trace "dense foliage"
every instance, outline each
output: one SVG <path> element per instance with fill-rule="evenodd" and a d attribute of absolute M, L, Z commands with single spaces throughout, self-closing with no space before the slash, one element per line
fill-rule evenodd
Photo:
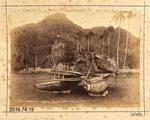
<path fill-rule="evenodd" d="M 114 29 L 113 26 L 107 27 L 109 28 L 103 27 L 97 27 L 89 29 L 85 29 L 75 24 L 68 20 L 64 14 L 55 14 L 50 16 L 49 16 L 44 19 L 36 24 L 29 24 L 13 29 L 11 33 L 11 44 L 12 66 L 12 70 L 16 71 L 22 69 L 27 65 L 29 67 L 33 67 L 37 66 L 42 67 L 51 67 L 54 63 L 52 56 L 54 57 L 56 64 L 60 63 L 69 64 L 71 65 L 77 58 L 77 54 L 82 54 L 88 50 L 88 41 L 89 43 L 89 50 L 101 55 L 102 54 L 109 57 L 116 59 L 116 47 L 118 32 L 117 33 L 118 28 Z M 139 67 L 139 61 L 140 41 L 129 32 L 129 42 L 127 58 L 127 65 L 131 68 L 135 68 Z M 125 49 L 126 31 L 127 30 L 121 29 L 120 38 L 119 62 L 120 68 L 123 66 L 123 62 Z M 108 46 L 108 36 L 110 45 Z M 56 50 L 51 49 L 56 46 Z M 109 49 L 109 55 L 107 54 Z"/>

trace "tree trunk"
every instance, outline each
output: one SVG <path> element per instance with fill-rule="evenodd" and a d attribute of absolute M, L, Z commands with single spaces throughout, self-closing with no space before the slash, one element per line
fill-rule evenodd
<path fill-rule="evenodd" d="M 80 50 L 79 43 L 79 39 L 77 42 L 77 46 L 78 54 Z"/>
<path fill-rule="evenodd" d="M 55 60 L 53 55 L 51 56 L 53 61 L 53 66 L 55 70 L 56 66 Z"/>
<path fill-rule="evenodd" d="M 102 48 L 102 54 L 104 57 L 104 46 L 105 42 L 104 41 L 105 37 L 103 37 L 102 41 L 103 39 L 102 43 L 103 41 Z"/>
<path fill-rule="evenodd" d="M 108 44 L 108 58 L 110 53 L 110 47 L 109 49 L 110 45 L 110 36 L 109 34 L 107 38 Z"/>
<path fill-rule="evenodd" d="M 35 59 L 34 63 L 35 61 L 34 66 L 34 71 L 36 69 L 37 65 L 37 56 L 35 54 Z"/>
<path fill-rule="evenodd" d="M 126 35 L 126 40 L 125 53 L 124 61 L 123 65 L 123 69 L 125 69 L 126 63 L 127 54 L 128 50 L 128 45 L 129 35 L 129 31 L 128 33 L 129 29 L 129 18 L 127 24 L 128 25 L 127 36 Z"/>
<path fill-rule="evenodd" d="M 118 31 L 118 35 L 117 48 L 117 67 L 119 70 L 119 49 L 120 37 L 120 27 L 119 25 Z"/>
<path fill-rule="evenodd" d="M 77 40 L 77 58 L 79 54 L 79 40 Z"/>
<path fill-rule="evenodd" d="M 89 44 L 90 41 L 88 37 L 88 52 L 90 48 L 90 42 Z"/>

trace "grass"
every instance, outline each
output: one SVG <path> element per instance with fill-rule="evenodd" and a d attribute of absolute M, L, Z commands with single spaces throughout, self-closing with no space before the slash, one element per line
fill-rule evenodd
<path fill-rule="evenodd" d="M 52 77 L 51 76 L 47 74 L 12 74 L 11 77 L 11 93 L 10 102 L 11 106 L 24 106 L 53 107 L 72 107 L 76 106 L 101 107 L 109 107 L 134 106 L 139 106 L 139 101 L 140 97 L 139 91 L 140 87 L 139 82 L 139 74 L 123 74 L 113 78 L 110 78 L 110 80 L 113 84 L 112 83 L 113 87 L 110 91 L 108 96 L 106 97 L 91 97 L 86 94 L 86 92 L 83 92 L 79 91 L 75 93 L 69 94 L 52 94 L 52 93 L 48 91 L 44 91 L 36 89 L 34 86 L 37 82 L 44 80 L 48 80 Z"/>

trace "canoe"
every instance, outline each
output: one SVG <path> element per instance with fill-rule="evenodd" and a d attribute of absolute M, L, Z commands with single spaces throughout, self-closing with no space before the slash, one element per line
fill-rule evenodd
<path fill-rule="evenodd" d="M 46 81 L 35 84 L 35 87 L 42 90 L 56 91 L 69 90 L 73 89 L 78 86 L 78 85 L 81 81 L 81 79 L 80 78 L 76 79 L 72 78 L 68 78 L 66 79 L 52 79 L 46 82 Z"/>
<path fill-rule="evenodd" d="M 52 75 L 56 75 L 57 77 L 57 75 L 62 76 L 65 78 L 70 78 L 81 77 L 83 74 L 79 72 L 71 71 L 59 71 L 53 70 L 49 73 Z"/>
<path fill-rule="evenodd" d="M 100 95 L 104 96 L 103 95 L 105 96 L 106 93 L 105 93 L 108 87 L 110 86 L 109 83 L 108 83 L 106 78 L 110 76 L 110 74 L 102 74 L 101 76 L 97 77 L 90 78 L 84 81 L 84 88 L 90 96 L 102 96 Z"/>

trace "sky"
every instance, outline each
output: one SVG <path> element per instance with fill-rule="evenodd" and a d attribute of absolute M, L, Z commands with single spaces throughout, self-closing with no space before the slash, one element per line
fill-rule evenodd
<path fill-rule="evenodd" d="M 115 14 L 118 11 L 113 9 L 102 10 L 104 9 L 94 8 L 95 9 L 87 8 L 78 9 L 74 8 L 64 8 L 64 7 L 57 9 L 58 8 L 54 8 L 50 7 L 52 8 L 36 9 L 38 8 L 23 8 L 25 9 L 19 8 L 18 9 L 10 8 L 8 11 L 8 18 L 9 28 L 10 30 L 16 27 L 31 23 L 36 23 L 40 21 L 46 17 L 55 13 L 64 13 L 68 19 L 70 19 L 72 22 L 81 26 L 84 28 L 90 28 L 98 26 L 104 26 L 106 27 L 111 26 L 118 27 L 118 23 L 116 22 L 112 19 Z M 134 12 L 136 16 L 130 19 L 129 24 L 130 22 L 129 28 L 129 32 L 130 32 L 137 37 L 140 37 L 142 25 L 142 15 L 140 11 L 134 11 Z M 125 18 L 122 22 L 121 27 L 127 30 L 127 19 Z M 124 15 L 126 16 L 125 12 Z"/>

